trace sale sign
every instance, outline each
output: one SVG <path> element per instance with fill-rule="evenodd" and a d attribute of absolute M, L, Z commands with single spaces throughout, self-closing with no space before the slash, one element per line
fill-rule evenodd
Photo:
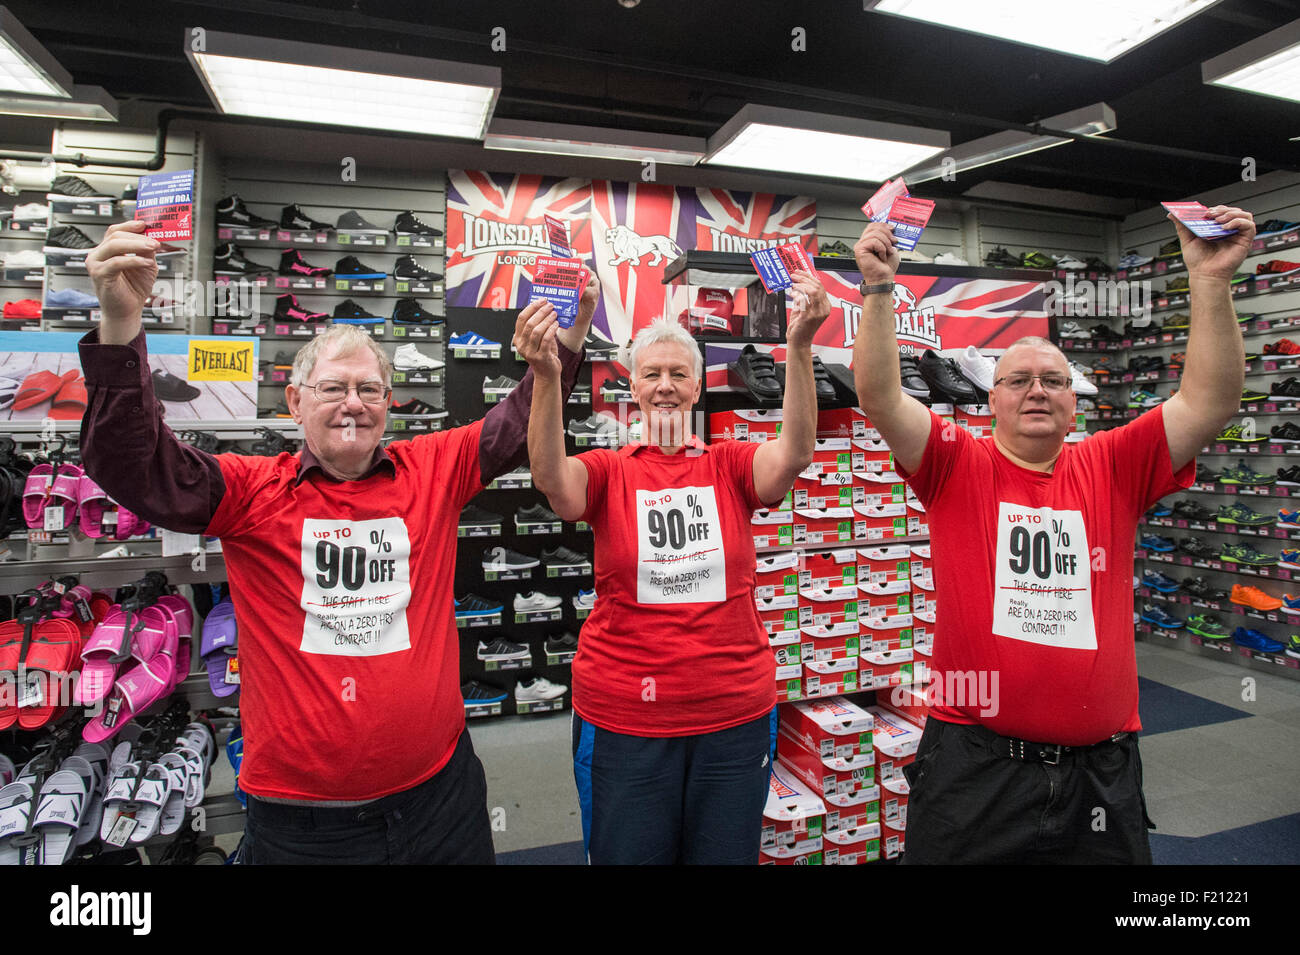
<path fill-rule="evenodd" d="M 750 253 L 751 261 L 765 288 L 769 293 L 790 288 L 793 283 L 791 273 L 797 271 L 814 272 L 811 264 L 802 246 L 796 242 L 765 249 L 760 249 Z"/>
<path fill-rule="evenodd" d="M 160 241 L 184 241 L 193 239 L 193 221 L 192 217 L 194 178 L 193 169 L 176 172 L 161 173 L 142 176 L 139 180 L 135 218 L 146 223 L 145 235 Z"/>
<path fill-rule="evenodd" d="M 1207 216 L 1208 208 L 1196 201 L 1186 202 L 1162 202 L 1163 206 L 1198 237 L 1215 240 L 1234 234 L 1238 230 L 1227 230 Z"/>
<path fill-rule="evenodd" d="M 590 273 L 578 259 L 539 256 L 536 260 L 532 287 L 529 298 L 529 303 L 545 299 L 555 307 L 561 327 L 572 327 L 577 314 L 580 299 Z"/>

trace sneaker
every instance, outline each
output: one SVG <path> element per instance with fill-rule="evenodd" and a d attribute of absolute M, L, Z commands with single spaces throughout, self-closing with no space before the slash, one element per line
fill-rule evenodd
<path fill-rule="evenodd" d="M 1023 253 L 1021 257 L 1021 265 L 1026 268 L 1037 269 L 1054 269 L 1057 265 L 1056 259 L 1037 250 L 1029 252 Z"/>
<path fill-rule="evenodd" d="M 275 230 L 278 224 L 273 220 L 262 217 L 248 211 L 241 197 L 235 193 L 222 199 L 215 205 L 216 223 L 219 227 L 228 227 L 258 230 Z"/>
<path fill-rule="evenodd" d="M 1293 230 L 1300 227 L 1300 223 L 1296 223 L 1278 219 L 1270 219 L 1260 224 L 1256 237 L 1260 237 L 1272 235 Z"/>
<path fill-rule="evenodd" d="M 1062 339 L 1089 339 L 1091 336 L 1089 331 L 1081 326 L 1076 321 L 1068 321 L 1061 324 L 1058 328 L 1058 337 Z"/>
<path fill-rule="evenodd" d="M 1123 336 L 1117 332 L 1108 325 L 1100 324 L 1091 327 L 1089 330 L 1089 336 L 1093 341 L 1118 343 L 1123 340 Z"/>
<path fill-rule="evenodd" d="M 480 597 L 471 593 L 466 595 L 463 599 L 454 599 L 455 615 L 457 619 L 463 619 L 488 616 L 502 613 L 503 604 Z"/>
<path fill-rule="evenodd" d="M 1020 261 L 1017 257 L 1012 255 L 1003 247 L 999 246 L 995 246 L 993 250 L 986 254 L 984 260 L 985 267 L 1008 268 L 1016 268 L 1020 267 Z"/>
<path fill-rule="evenodd" d="M 9 270 L 20 270 L 43 269 L 46 264 L 46 258 L 44 254 L 35 250 L 24 250 L 17 252 L 9 252 L 4 259 L 4 269 Z"/>
<path fill-rule="evenodd" d="M 9 216 L 0 215 L 7 218 L 11 218 L 13 222 L 46 222 L 49 218 L 50 206 L 46 203 L 38 203 L 32 202 L 15 205 Z"/>
<path fill-rule="evenodd" d="M 345 256 L 337 261 L 334 272 L 336 278 L 359 280 L 378 280 L 387 278 L 389 273 L 377 270 L 360 262 L 355 256 Z"/>
<path fill-rule="evenodd" d="M 516 523 L 522 524 L 543 523 L 555 523 L 560 522 L 559 516 L 543 505 L 539 503 L 528 507 L 521 507 L 516 510 L 515 515 Z"/>
<path fill-rule="evenodd" d="M 490 640 L 480 640 L 477 645 L 477 659 L 484 661 L 531 660 L 531 653 L 528 646 L 510 641 L 498 635 Z"/>
<path fill-rule="evenodd" d="M 1180 587 L 1178 582 L 1158 572 L 1150 571 L 1145 571 L 1142 580 L 1142 584 L 1147 587 L 1161 593 L 1170 593 L 1175 591 Z"/>
<path fill-rule="evenodd" d="M 948 252 L 943 252 L 936 255 L 934 259 L 934 264 L 957 266 L 969 266 L 969 262 L 962 257 L 954 253 Z M 852 249 L 847 253 L 848 257 L 852 257 Z M 824 251 L 818 254 L 829 254 Z"/>
<path fill-rule="evenodd" d="M 405 343 L 398 346 L 394 353 L 393 364 L 396 370 L 406 371 L 437 370 L 445 367 L 445 362 L 422 353 L 418 349 L 413 343 Z"/>
<path fill-rule="evenodd" d="M 1175 331 L 1188 329 L 1190 326 L 1190 318 L 1188 314 L 1184 313 L 1176 313 L 1166 319 L 1164 326 L 1165 330 Z"/>
<path fill-rule="evenodd" d="M 911 356 L 900 356 L 900 373 L 902 392 L 925 402 L 930 402 L 930 391 L 925 379 L 921 376 L 918 360 Z"/>
<path fill-rule="evenodd" d="M 356 210 L 350 210 L 338 216 L 337 225 L 337 230 L 341 231 L 378 234 L 387 234 L 389 230 L 380 228 L 364 219 Z"/>
<path fill-rule="evenodd" d="M 959 405 L 968 405 L 982 403 L 987 399 L 961 373 L 957 363 L 952 359 L 944 356 L 933 349 L 927 349 L 921 356 L 918 365 L 921 376 L 929 387 L 930 396 L 935 400 Z"/>
<path fill-rule="evenodd" d="M 1097 402 L 1088 397 L 1078 396 L 1076 406 L 1078 411 L 1085 412 L 1094 412 L 1098 410 Z"/>
<path fill-rule="evenodd" d="M 300 251 L 294 249 L 282 251 L 279 269 L 279 275 L 313 278 L 324 278 L 332 274 L 332 270 L 326 267 L 312 265 L 304 260 Z"/>
<path fill-rule="evenodd" d="M 1233 631 L 1232 638 L 1237 644 L 1259 652 L 1276 653 L 1283 651 L 1286 645 L 1271 638 L 1257 630 L 1242 627 L 1238 627 Z"/>
<path fill-rule="evenodd" d="M 1185 363 L 1186 356 L 1185 352 L 1177 352 L 1170 355 L 1169 360 L 1169 367 L 1173 370 L 1178 370 L 1181 375 L 1181 368 Z"/>
<path fill-rule="evenodd" d="M 1276 518 L 1272 516 L 1258 513 L 1246 505 L 1239 502 L 1219 506 L 1216 522 L 1224 524 L 1230 524 L 1253 527 L 1264 526 L 1274 523 Z"/>
<path fill-rule="evenodd" d="M 393 321 L 398 324 L 419 325 L 429 325 L 440 324 L 444 322 L 444 318 L 425 310 L 415 298 L 402 298 L 397 301 L 393 313 Z M 453 337 L 450 344 L 458 344 Z"/>
<path fill-rule="evenodd" d="M 1261 485 L 1267 485 L 1275 483 L 1276 478 L 1271 475 L 1264 475 L 1256 472 L 1240 459 L 1235 466 L 1226 467 L 1218 479 L 1220 483 L 1256 486 Z"/>
<path fill-rule="evenodd" d="M 1196 468 L 1195 483 L 1200 484 L 1214 484 L 1219 482 L 1220 475 L 1205 465 L 1198 462 Z"/>
<path fill-rule="evenodd" d="M 579 593 L 572 598 L 573 606 L 577 609 L 593 609 L 596 601 L 596 593 L 594 588 L 589 590 L 579 590 Z"/>
<path fill-rule="evenodd" d="M 317 312 L 300 305 L 295 295 L 291 294 L 282 294 L 277 297 L 276 307 L 272 316 L 274 321 L 321 322 L 327 321 L 329 316 L 322 312 Z"/>
<path fill-rule="evenodd" d="M 500 348 L 500 343 L 471 332 L 454 333 L 448 340 L 448 344 L 455 347 Z"/>
<path fill-rule="evenodd" d="M 1086 374 L 1080 366 L 1073 362 L 1069 362 L 1072 379 L 1072 389 L 1076 395 L 1090 396 L 1098 394 L 1098 387 L 1087 378 Z"/>
<path fill-rule="evenodd" d="M 54 291 L 48 292 L 45 299 L 45 307 L 56 308 L 72 308 L 87 309 L 99 307 L 99 301 L 95 296 L 77 289 L 61 289 Z"/>
<path fill-rule="evenodd" d="M 505 701 L 508 695 L 505 690 L 479 681 L 471 681 L 461 686 L 462 697 L 465 708 Z"/>
<path fill-rule="evenodd" d="M 50 229 L 47 233 L 43 250 L 47 253 L 60 253 L 88 251 L 94 248 L 98 244 L 78 228 L 71 226 L 63 226 Z"/>
<path fill-rule="evenodd" d="M 1263 347 L 1262 352 L 1265 355 L 1295 355 L 1300 354 L 1300 346 L 1288 338 L 1282 338 L 1275 342 L 1269 343 Z"/>
<path fill-rule="evenodd" d="M 1230 597 L 1231 602 L 1262 611 L 1270 611 L 1279 609 L 1282 605 L 1282 601 L 1265 593 L 1257 587 L 1237 584 L 1232 587 Z"/>
<path fill-rule="evenodd" d="M 504 520 L 503 516 L 474 505 L 469 505 L 462 509 L 458 522 L 458 526 L 466 527 L 473 526 L 485 526 L 500 525 Z"/>
<path fill-rule="evenodd" d="M 1157 253 L 1157 258 L 1170 258 L 1179 256 L 1181 253 L 1181 243 L 1179 239 L 1175 238 L 1161 245 Z"/>
<path fill-rule="evenodd" d="M 1127 405 L 1130 408 L 1140 408 L 1147 409 L 1155 407 L 1164 402 L 1165 398 L 1157 394 L 1144 389 L 1133 389 L 1130 393 L 1129 399 Z"/>
<path fill-rule="evenodd" d="M 1262 442 L 1268 439 L 1258 435 L 1250 436 L 1243 425 L 1233 424 L 1225 427 L 1214 440 L 1221 442 L 1246 443 L 1255 443 Z"/>
<path fill-rule="evenodd" d="M 22 299 L 18 300 L 5 302 L 0 313 L 5 320 L 19 320 L 40 319 L 42 310 L 40 301 L 35 299 Z"/>
<path fill-rule="evenodd" d="M 1175 544 L 1173 540 L 1155 535 L 1147 535 L 1140 539 L 1139 546 L 1146 550 L 1158 552 L 1170 552 L 1174 550 Z"/>
<path fill-rule="evenodd" d="M 1276 473 L 1276 483 L 1281 486 L 1300 486 L 1300 465 L 1294 465 L 1292 466 L 1278 469 Z"/>
<path fill-rule="evenodd" d="M 1242 403 L 1249 402 L 1266 400 L 1270 395 L 1255 389 L 1247 387 L 1243 389 L 1240 400 Z"/>
<path fill-rule="evenodd" d="M 838 240 L 820 245 L 817 256 L 842 257 L 852 258 L 854 254 L 852 248 L 842 241 Z"/>
<path fill-rule="evenodd" d="M 586 419 L 581 421 L 570 421 L 567 430 L 568 434 L 575 437 L 584 436 L 590 437 L 601 436 L 612 436 L 618 434 L 618 424 L 614 419 L 599 413 L 594 413 Z"/>
<path fill-rule="evenodd" d="M 1191 521 L 1205 522 L 1215 518 L 1216 514 L 1208 508 L 1197 502 L 1189 500 L 1178 500 L 1173 506 L 1173 515 Z"/>
<path fill-rule="evenodd" d="M 993 358 L 983 355 L 972 345 L 968 345 L 956 358 L 957 365 L 964 377 L 981 389 L 988 393 L 992 388 L 996 362 Z M 1095 386 L 1090 393 L 1096 394 Z"/>
<path fill-rule="evenodd" d="M 1118 265 L 1119 269 L 1126 270 L 1133 269 L 1151 262 L 1153 257 L 1140 255 L 1134 250 L 1130 250 L 1119 258 Z"/>
<path fill-rule="evenodd" d="M 551 550 L 543 549 L 541 553 L 541 559 L 550 565 L 565 566 L 576 566 L 589 563 L 589 557 L 563 546 L 558 546 Z"/>
<path fill-rule="evenodd" d="M 1257 550 L 1249 544 L 1243 543 L 1230 543 L 1223 546 L 1220 559 L 1227 562 L 1251 566 L 1274 566 L 1279 562 L 1277 557 Z"/>
<path fill-rule="evenodd" d="M 1140 617 L 1142 621 L 1150 623 L 1163 629 L 1181 629 L 1184 625 L 1184 621 L 1171 615 L 1161 608 L 1152 604 L 1144 604 Z"/>
<path fill-rule="evenodd" d="M 1278 511 L 1277 521 L 1279 525 L 1294 527 L 1300 527 L 1300 511 L 1291 511 L 1283 508 Z"/>
<path fill-rule="evenodd" d="M 272 267 L 248 260 L 241 249 L 233 243 L 224 243 L 217 246 L 213 255 L 213 273 L 219 275 L 228 275 L 243 276 L 265 274 L 269 274 L 275 271 Z"/>
<path fill-rule="evenodd" d="M 1055 256 L 1055 268 L 1070 271 L 1082 271 L 1087 269 L 1088 267 L 1086 262 L 1067 253 Z"/>
<path fill-rule="evenodd" d="M 429 237 L 438 237 L 443 235 L 443 231 L 425 223 L 416 216 L 413 211 L 408 210 L 398 214 L 392 231 L 397 235 L 417 235 Z"/>
<path fill-rule="evenodd" d="M 559 634 L 553 634 L 547 637 L 544 643 L 544 651 L 548 654 L 563 654 L 576 652 L 578 645 L 578 637 L 569 631 Z"/>
<path fill-rule="evenodd" d="M 1202 576 L 1196 576 L 1183 581 L 1179 586 L 1181 590 L 1205 601 L 1214 602 L 1225 600 L 1228 596 L 1228 592 L 1213 586 Z"/>
<path fill-rule="evenodd" d="M 527 594 L 516 594 L 513 601 L 513 608 L 516 613 L 547 611 L 558 608 L 562 603 L 562 597 L 548 595 L 537 592 L 531 592 Z"/>
<path fill-rule="evenodd" d="M 436 407 L 420 399 L 413 398 L 401 404 L 395 403 L 390 406 L 389 413 L 393 418 L 402 419 L 432 419 L 443 418 L 449 415 L 447 411 Z"/>
<path fill-rule="evenodd" d="M 298 204 L 291 204 L 282 208 L 280 218 L 280 228 L 292 231 L 311 231 L 316 232 L 327 231 L 333 228 L 327 224 L 313 219 L 305 214 Z"/>
<path fill-rule="evenodd" d="M 71 175 L 61 175 L 54 179 L 46 198 L 51 200 L 64 199 L 91 199 L 105 201 L 111 201 L 116 198 L 92 187 L 89 183 L 79 177 Z"/>
<path fill-rule="evenodd" d="M 1168 295 L 1179 295 L 1189 293 L 1189 281 L 1187 276 L 1178 276 L 1168 281 L 1163 292 Z"/>
<path fill-rule="evenodd" d="M 1286 655 L 1296 658 L 1300 658 L 1300 634 L 1291 634 L 1285 647 L 1285 651 Z"/>
<path fill-rule="evenodd" d="M 584 340 L 584 346 L 588 354 L 598 360 L 603 357 L 607 357 L 618 351 L 619 346 L 612 342 L 596 334 L 591 329 Z"/>
<path fill-rule="evenodd" d="M 1230 634 L 1217 617 L 1211 614 L 1201 614 L 1190 616 L 1186 622 L 1186 627 L 1189 631 L 1205 638 L 1218 640 L 1227 638 Z"/>
<path fill-rule="evenodd" d="M 1280 553 L 1277 561 L 1278 565 L 1291 569 L 1300 569 L 1300 550 L 1284 548 Z"/>
<path fill-rule="evenodd" d="M 1171 516 L 1173 512 L 1172 508 L 1162 502 L 1159 502 L 1147 512 L 1147 517 L 1161 518 Z"/>
<path fill-rule="evenodd" d="M 629 400 L 633 397 L 630 382 L 626 375 L 621 375 L 607 380 L 601 386 L 600 390 L 602 398 L 607 401 Z"/>
<path fill-rule="evenodd" d="M 1288 421 L 1280 425 L 1274 426 L 1270 432 L 1270 436 L 1271 440 L 1278 443 L 1295 444 L 1300 443 L 1300 427 L 1292 422 Z"/>
<path fill-rule="evenodd" d="M 483 394 L 507 395 L 519 386 L 520 382 L 504 375 L 489 379 L 486 375 L 483 380 L 482 390 Z"/>
<path fill-rule="evenodd" d="M 517 703 L 534 702 L 542 702 L 556 699 L 563 696 L 568 690 L 567 685 L 551 683 L 543 677 L 538 676 L 531 679 L 521 679 L 515 686 L 514 695 Z"/>
<path fill-rule="evenodd" d="M 1259 264 L 1256 268 L 1256 275 L 1267 275 L 1278 276 L 1287 275 L 1295 272 L 1300 271 L 1300 263 L 1278 259 Z"/>
<path fill-rule="evenodd" d="M 1193 536 L 1181 539 L 1177 546 L 1179 550 L 1194 558 L 1206 560 L 1218 558 L 1218 552 L 1198 537 Z"/>
<path fill-rule="evenodd" d="M 401 281 L 419 281 L 428 282 L 441 281 L 444 277 L 443 273 L 435 272 L 424 268 L 410 255 L 398 258 L 394 264 L 392 275 L 394 279 Z"/>

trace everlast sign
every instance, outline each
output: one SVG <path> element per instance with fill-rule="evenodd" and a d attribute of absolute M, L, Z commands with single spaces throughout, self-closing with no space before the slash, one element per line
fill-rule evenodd
<path fill-rule="evenodd" d="M 191 348 L 190 361 L 190 377 L 204 377 L 214 372 L 227 372 L 243 375 L 250 372 L 249 357 L 252 351 L 244 350 L 236 352 L 221 350 L 211 350 L 197 346 Z"/>

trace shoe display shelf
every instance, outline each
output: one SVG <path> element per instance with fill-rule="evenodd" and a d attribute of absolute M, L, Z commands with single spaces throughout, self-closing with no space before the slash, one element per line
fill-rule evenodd
<path fill-rule="evenodd" d="M 1256 526 L 1239 525 L 1232 523 L 1221 523 L 1212 519 L 1208 521 L 1196 521 L 1174 516 L 1168 517 L 1147 517 L 1139 525 L 1164 530 L 1172 530 L 1202 533 L 1211 533 L 1289 541 L 1300 540 L 1300 526 L 1294 527 L 1289 525 L 1275 524 Z"/>
<path fill-rule="evenodd" d="M 20 252 L 41 257 L 49 218 L 17 222 L 7 217 L 0 220 L 0 258 Z M 0 264 L 0 304 L 35 299 L 44 300 L 42 289 L 45 279 L 43 263 L 29 266 L 13 267 Z M 40 331 L 40 315 L 27 318 L 7 318 L 0 322 L 0 331 Z M 46 204 L 45 193 L 22 192 L 5 203 L 2 211 L 7 211 L 19 205 Z"/>

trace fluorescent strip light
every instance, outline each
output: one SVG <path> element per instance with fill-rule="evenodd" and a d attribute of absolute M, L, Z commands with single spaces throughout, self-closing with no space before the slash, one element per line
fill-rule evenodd
<path fill-rule="evenodd" d="M 71 76 L 22 25 L 6 7 L 0 6 L 0 91 L 10 91 L 38 96 L 69 97 L 73 85 Z"/>
<path fill-rule="evenodd" d="M 186 53 L 213 101 L 222 112 L 305 123 L 388 130 L 448 137 L 482 139 L 501 86 L 500 69 L 431 59 L 228 34 L 191 30 L 186 33 Z"/>
<path fill-rule="evenodd" d="M 943 131 L 749 104 L 743 108 L 709 139 L 705 163 L 877 183 L 949 147 L 949 135 Z"/>
<path fill-rule="evenodd" d="M 1070 142 L 1069 138 L 1046 135 L 1037 135 L 1015 131 L 1004 131 L 961 144 L 920 165 L 904 171 L 903 176 L 909 185 L 941 178 L 947 171 L 956 174 Z M 1040 123 L 1045 128 L 1092 136 L 1114 131 L 1117 127 L 1114 111 L 1105 103 L 1098 103 L 1084 108 L 1050 117 Z M 945 168 L 948 159 L 954 160 Z"/>
<path fill-rule="evenodd" d="M 101 87 L 73 85 L 71 98 L 47 97 L 0 93 L 0 114 L 58 118 L 91 121 L 118 122 L 118 102 Z"/>
<path fill-rule="evenodd" d="M 563 155 L 636 161 L 653 160 L 658 163 L 677 165 L 694 165 L 705 156 L 706 140 L 701 138 L 639 133 L 613 129 L 497 119 L 492 122 L 484 141 L 485 148 Z"/>
<path fill-rule="evenodd" d="M 1296 20 L 1210 60 L 1202 63 L 1203 82 L 1266 96 L 1300 102 L 1300 20 Z"/>
<path fill-rule="evenodd" d="M 891 14 L 1108 63 L 1219 1 L 1215 0 L 1048 0 L 1032 4 L 1013 4 L 995 0 L 864 0 L 864 9 Z"/>

